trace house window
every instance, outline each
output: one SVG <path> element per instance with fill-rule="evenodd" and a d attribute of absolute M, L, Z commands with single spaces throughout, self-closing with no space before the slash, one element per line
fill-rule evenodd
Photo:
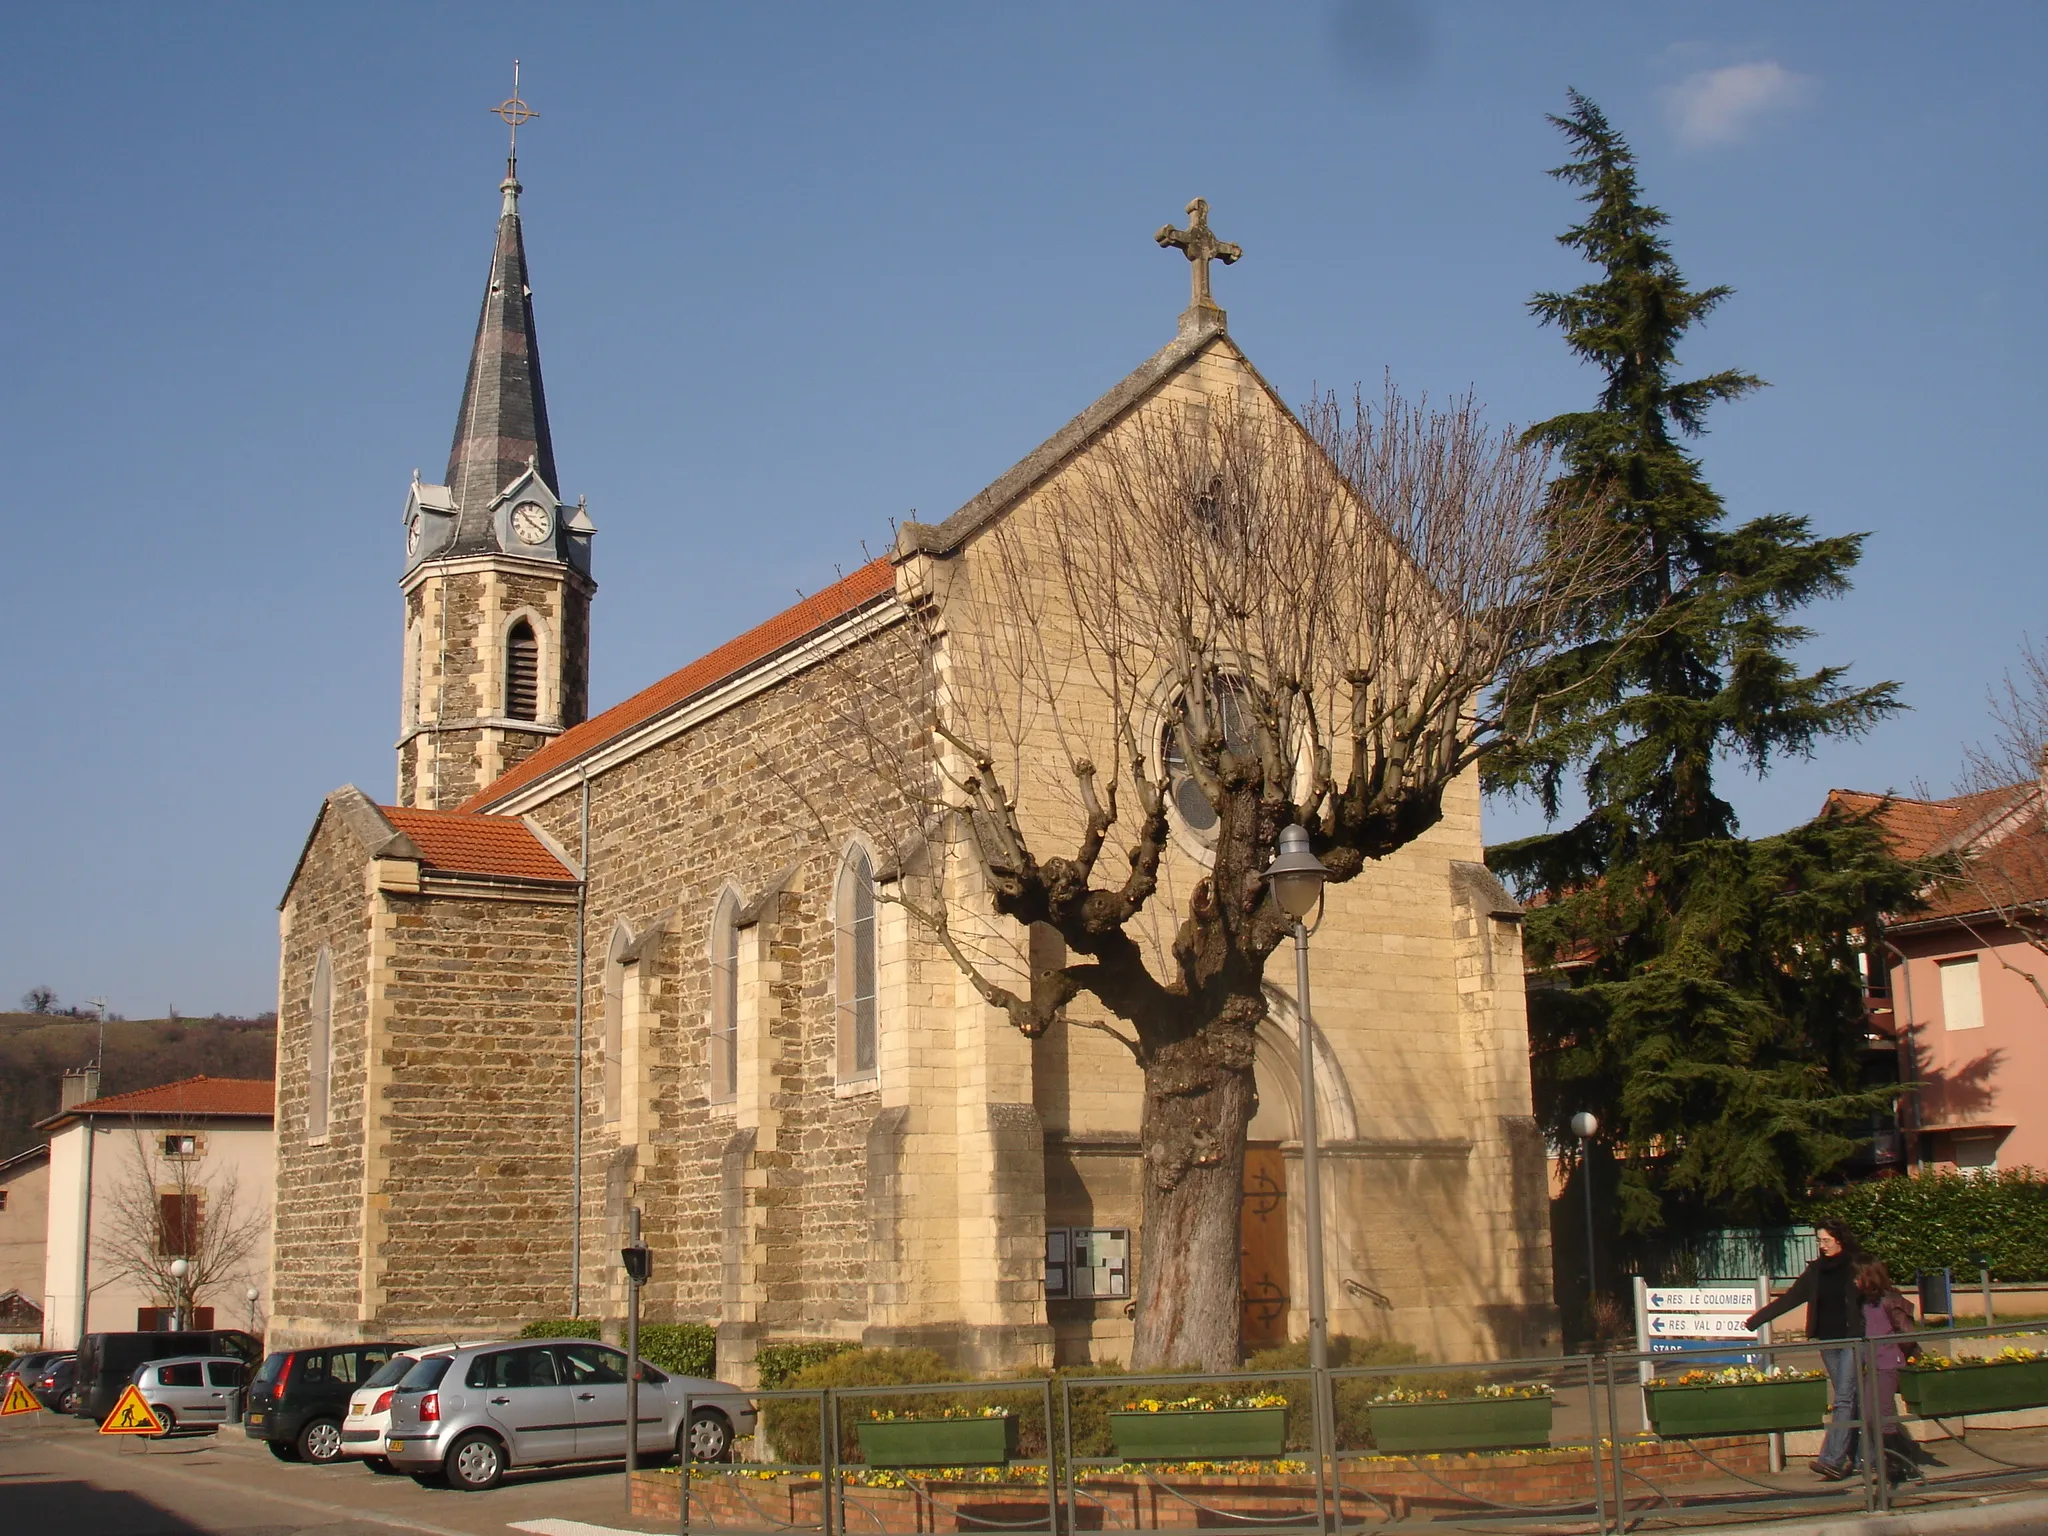
<path fill-rule="evenodd" d="M 877 1071 L 877 956 L 876 903 L 871 860 L 865 849 L 855 844 L 843 861 L 835 893 L 836 987 L 838 1034 L 838 1075 L 843 1081 L 874 1077 Z"/>
<path fill-rule="evenodd" d="M 1944 1027 L 1950 1031 L 1982 1028 L 1984 1023 L 1978 957 L 1969 957 L 1939 962 Z"/>
<path fill-rule="evenodd" d="M 194 1158 L 198 1152 L 196 1136 L 191 1134 L 168 1134 L 163 1137 L 163 1157 L 168 1158 Z"/>
<path fill-rule="evenodd" d="M 328 1133 L 331 1109 L 333 1050 L 332 1026 L 333 992 L 331 952 L 323 946 L 316 961 L 309 1001 L 309 1023 L 307 1040 L 308 1088 L 307 1133 L 309 1137 L 324 1137 Z"/>
<path fill-rule="evenodd" d="M 722 894 L 712 917 L 709 941 L 710 1002 L 708 1024 L 709 1041 L 707 1094 L 714 1103 L 733 1100 L 737 1094 L 739 901 L 730 888 Z"/>
<path fill-rule="evenodd" d="M 1952 1138 L 1952 1153 L 1954 1165 L 1959 1173 L 1984 1176 L 1995 1175 L 1998 1170 L 1997 1152 L 1999 1139 L 1995 1134 L 1969 1135 L 1957 1133 Z"/>
<path fill-rule="evenodd" d="M 512 625 L 506 637 L 506 716 L 511 719 L 532 721 L 538 719 L 539 645 L 531 624 L 523 618 Z"/>
<path fill-rule="evenodd" d="M 164 1257 L 190 1257 L 198 1251 L 201 1233 L 200 1195 L 196 1193 L 159 1194 L 158 1255 Z"/>

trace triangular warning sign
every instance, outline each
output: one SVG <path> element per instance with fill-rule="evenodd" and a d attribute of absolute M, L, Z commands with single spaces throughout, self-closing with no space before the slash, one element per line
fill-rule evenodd
<path fill-rule="evenodd" d="M 100 1427 L 101 1434 L 136 1434 L 159 1435 L 164 1433 L 164 1427 L 147 1403 L 143 1399 L 137 1387 L 131 1383 L 124 1391 L 109 1416 Z"/>
<path fill-rule="evenodd" d="M 42 1411 L 42 1405 L 29 1391 L 19 1378 L 11 1378 L 4 1400 L 0 1400 L 0 1416 L 5 1416 Z"/>

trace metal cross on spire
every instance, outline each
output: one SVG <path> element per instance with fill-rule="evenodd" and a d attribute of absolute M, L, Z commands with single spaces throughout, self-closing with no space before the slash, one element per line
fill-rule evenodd
<path fill-rule="evenodd" d="M 513 93 L 503 102 L 489 110 L 507 123 L 510 133 L 510 143 L 508 151 L 507 182 L 516 181 L 516 161 L 517 133 L 520 126 L 540 116 L 520 96 L 520 61 L 515 58 Z"/>
<path fill-rule="evenodd" d="M 1227 265 L 1238 261 L 1244 253 L 1238 244 L 1218 240 L 1208 226 L 1208 205 L 1205 198 L 1196 197 L 1185 208 L 1191 222 L 1186 230 L 1164 225 L 1154 237 L 1161 248 L 1181 248 L 1191 265 L 1191 293 L 1190 316 L 1206 311 L 1220 311 L 1211 294 L 1209 262 L 1217 258 Z"/>

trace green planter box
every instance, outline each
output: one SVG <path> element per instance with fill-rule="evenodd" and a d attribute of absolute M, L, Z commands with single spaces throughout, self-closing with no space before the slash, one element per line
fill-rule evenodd
<path fill-rule="evenodd" d="M 1284 1453 L 1287 1410 L 1283 1407 L 1208 1410 L 1176 1410 L 1153 1413 L 1138 1411 L 1113 1411 L 1107 1415 L 1116 1455 L 1130 1461 L 1230 1459 L 1276 1457 Z"/>
<path fill-rule="evenodd" d="M 1018 1455 L 1018 1420 L 1012 1415 L 997 1417 L 942 1419 L 912 1419 L 860 1422 L 855 1426 L 865 1464 L 877 1467 L 955 1467 L 1004 1465 Z"/>
<path fill-rule="evenodd" d="M 1941 1370 L 1906 1367 L 1899 1372 L 1901 1393 L 1913 1414 L 1927 1417 L 1987 1413 L 2048 1405 L 2048 1360 L 1959 1367 Z"/>
<path fill-rule="evenodd" d="M 1553 1399 L 1547 1396 L 1526 1398 L 1464 1399 L 1410 1403 L 1373 1404 L 1369 1410 L 1371 1431 L 1376 1448 L 1384 1453 L 1439 1452 L 1538 1447 L 1549 1445 Z"/>
<path fill-rule="evenodd" d="M 1825 1378 L 1730 1385 L 1648 1387 L 1645 1392 L 1648 1415 L 1657 1435 L 1673 1438 L 1817 1428 L 1823 1424 L 1828 1410 L 1828 1392 Z"/>

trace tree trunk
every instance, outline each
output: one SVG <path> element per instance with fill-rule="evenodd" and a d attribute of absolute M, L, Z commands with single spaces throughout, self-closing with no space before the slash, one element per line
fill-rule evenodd
<path fill-rule="evenodd" d="M 1144 1062 L 1145 1095 L 1141 1138 L 1145 1184 L 1132 1369 L 1146 1369 L 1179 1364 L 1217 1371 L 1237 1370 L 1241 1359 L 1240 1220 L 1245 1140 L 1257 1100 L 1252 1066 L 1255 1029 L 1265 1012 L 1264 997 L 1229 999 L 1222 1018 L 1146 1054 Z"/>

